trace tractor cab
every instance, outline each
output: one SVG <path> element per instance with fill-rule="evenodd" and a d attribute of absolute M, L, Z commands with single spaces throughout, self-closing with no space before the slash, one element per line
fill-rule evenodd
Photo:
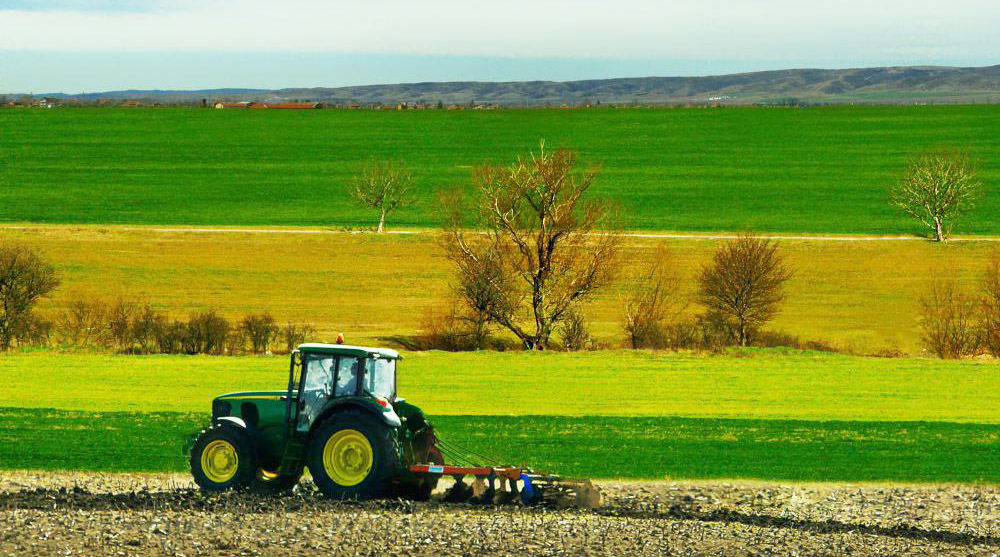
<path fill-rule="evenodd" d="M 400 425 L 400 421 L 391 404 L 396 401 L 396 363 L 400 356 L 397 351 L 384 348 L 373 348 L 336 344 L 301 344 L 293 355 L 290 370 L 288 401 L 297 400 L 298 404 L 288 413 L 298 432 L 308 432 L 319 417 L 325 414 L 331 407 L 343 404 L 363 404 L 383 414 L 388 424 L 394 426 Z"/>

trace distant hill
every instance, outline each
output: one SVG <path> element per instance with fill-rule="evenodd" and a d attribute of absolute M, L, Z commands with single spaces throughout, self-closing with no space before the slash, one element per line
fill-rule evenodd
<path fill-rule="evenodd" d="M 827 70 L 821 69 L 795 69 L 700 77 L 647 77 L 556 82 L 552 81 L 505 82 L 437 82 L 373 85 L 331 88 L 293 88 L 274 90 L 240 89 L 220 89 L 189 91 L 116 91 L 73 96 L 89 100 L 100 98 L 142 98 L 166 101 L 221 100 L 245 101 L 304 100 L 333 102 L 386 103 L 412 102 L 421 103 L 481 103 L 511 105 L 579 104 L 587 102 L 616 103 L 704 103 L 745 104 L 761 102 L 873 102 L 884 103 L 943 100 L 960 101 L 1000 101 L 1000 65 L 968 68 L 923 66 Z"/>

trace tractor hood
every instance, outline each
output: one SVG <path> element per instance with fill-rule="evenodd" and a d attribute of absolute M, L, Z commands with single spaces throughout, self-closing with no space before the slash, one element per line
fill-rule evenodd
<path fill-rule="evenodd" d="M 224 401 L 237 399 L 241 400 L 252 399 L 267 399 L 271 400 L 275 399 L 279 399 L 287 395 L 287 391 L 283 390 L 277 390 L 275 391 L 244 391 L 227 393 L 219 395 L 212 400 L 215 401 Z"/>
<path fill-rule="evenodd" d="M 243 412 L 242 407 L 245 403 L 251 403 L 256 409 L 265 408 L 272 408 L 271 412 L 276 412 L 283 407 L 287 392 L 283 391 L 245 391 L 241 392 L 233 392 L 220 395 L 214 398 L 212 402 L 212 420 L 222 417 L 237 414 L 242 416 Z"/>

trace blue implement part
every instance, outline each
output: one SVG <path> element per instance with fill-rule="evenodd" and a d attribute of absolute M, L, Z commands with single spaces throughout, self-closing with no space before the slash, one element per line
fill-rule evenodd
<path fill-rule="evenodd" d="M 520 493 L 522 503 L 526 506 L 535 506 L 541 499 L 541 493 L 532 483 L 531 477 L 528 475 L 523 473 L 519 476 L 523 483 L 523 486 Z"/>

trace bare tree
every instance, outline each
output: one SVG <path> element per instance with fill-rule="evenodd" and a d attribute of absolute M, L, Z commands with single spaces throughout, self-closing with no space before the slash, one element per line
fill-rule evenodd
<path fill-rule="evenodd" d="M 677 317 L 685 307 L 679 293 L 679 281 L 671 253 L 666 247 L 661 245 L 654 250 L 650 257 L 642 257 L 638 263 L 639 276 L 629 281 L 625 289 L 623 304 L 623 326 L 632 348 L 662 348 L 667 342 L 664 327 L 666 320 Z"/>
<path fill-rule="evenodd" d="M 60 283 L 55 268 L 42 259 L 36 251 L 26 246 L 9 244 L 0 246 L 0 351 L 9 349 L 18 332 L 25 329 L 29 321 L 33 318 L 32 311 L 38 299 L 52 292 Z"/>
<path fill-rule="evenodd" d="M 596 168 L 576 173 L 577 154 L 568 150 L 547 151 L 543 142 L 539 151 L 508 166 L 485 165 L 477 169 L 478 205 L 468 212 L 460 196 L 446 197 L 443 204 L 450 217 L 443 236 L 443 244 L 448 258 L 455 264 L 460 290 L 471 307 L 488 315 L 492 322 L 513 332 L 528 349 L 545 349 L 555 327 L 572 307 L 612 280 L 617 267 L 617 258 L 622 238 L 612 205 L 601 202 L 587 202 L 584 198 L 597 176 Z M 475 222 L 467 223 L 464 218 L 468 213 L 474 216 Z M 467 231 L 469 223 L 482 231 Z"/>
<path fill-rule="evenodd" d="M 892 191 L 891 203 L 916 219 L 932 230 L 936 241 L 944 241 L 949 235 L 957 217 L 972 208 L 980 194 L 981 186 L 968 153 L 954 150 L 937 150 L 924 153 L 910 164 L 901 180 Z"/>
<path fill-rule="evenodd" d="M 1000 357 L 1000 254 L 995 254 L 991 260 L 980 282 L 981 302 L 979 317 L 983 345 L 995 357 Z"/>
<path fill-rule="evenodd" d="M 412 175 L 401 162 L 388 160 L 371 161 L 363 167 L 353 181 L 350 193 L 362 206 L 373 209 L 379 212 L 379 219 L 376 232 L 380 233 L 384 231 L 386 217 L 398 208 L 412 202 L 409 194 L 412 184 Z"/>
<path fill-rule="evenodd" d="M 698 300 L 707 310 L 713 320 L 721 320 L 730 330 L 735 341 L 742 346 L 749 346 L 755 333 L 778 313 L 780 304 L 785 299 L 784 284 L 792 276 L 777 249 L 777 244 L 769 239 L 761 238 L 751 234 L 745 234 L 722 245 L 716 250 L 711 263 L 704 266 L 698 278 Z"/>
<path fill-rule="evenodd" d="M 979 303 L 976 298 L 961 287 L 954 277 L 933 278 L 928 292 L 920 299 L 921 326 L 925 345 L 940 358 L 957 358 L 974 353 L 978 345 L 977 314 Z"/>

